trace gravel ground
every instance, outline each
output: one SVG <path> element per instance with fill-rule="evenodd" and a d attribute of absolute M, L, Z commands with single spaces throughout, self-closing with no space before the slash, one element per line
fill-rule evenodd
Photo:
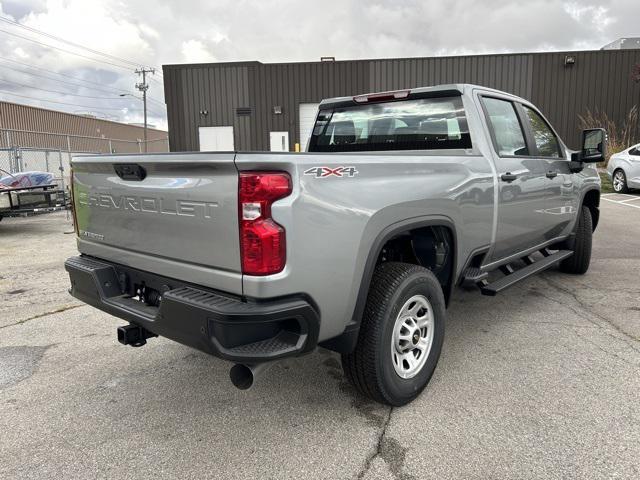
<path fill-rule="evenodd" d="M 640 209 L 603 201 L 591 268 L 586 276 L 568 276 L 552 270 L 520 284 L 494 298 L 459 290 L 448 312 L 447 334 L 440 363 L 427 390 L 408 407 L 389 409 L 359 397 L 343 379 L 338 356 L 323 349 L 300 359 L 279 362 L 259 378 L 253 390 L 236 391 L 227 379 L 230 364 L 164 339 L 153 339 L 142 349 L 123 347 L 116 342 L 115 327 L 124 322 L 82 304 L 67 295 L 68 280 L 61 263 L 76 252 L 71 223 L 62 212 L 28 219 L 3 219 L 0 230 L 0 478 L 362 478 L 366 479 L 549 478 L 640 478 Z"/>

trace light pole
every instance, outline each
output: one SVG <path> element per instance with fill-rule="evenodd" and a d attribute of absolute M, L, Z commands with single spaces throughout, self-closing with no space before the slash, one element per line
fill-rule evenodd
<path fill-rule="evenodd" d="M 147 125 L 146 102 L 146 98 L 143 98 L 144 118 L 144 139 L 145 151 L 146 153 Z M 123 97 L 129 96 L 137 99 L 141 98 L 137 96 L 132 94 L 126 93 L 122 93 L 118 96 Z"/>
<path fill-rule="evenodd" d="M 142 99 L 143 101 L 144 120 L 143 139 L 144 144 L 144 148 L 145 154 L 147 151 L 147 113 L 146 94 L 146 90 L 144 90 Z M 137 99 L 141 98 L 137 96 L 132 94 L 124 93 L 118 95 L 121 97 L 129 96 Z"/>

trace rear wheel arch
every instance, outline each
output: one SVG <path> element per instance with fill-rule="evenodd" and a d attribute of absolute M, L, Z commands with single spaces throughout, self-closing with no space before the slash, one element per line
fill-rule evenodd
<path fill-rule="evenodd" d="M 450 239 L 450 261 L 448 265 L 449 271 L 449 280 L 445 286 L 441 284 L 446 306 L 448 306 L 454 286 L 458 259 L 458 239 L 454 222 L 448 217 L 440 215 L 436 216 L 420 217 L 394 223 L 384 228 L 375 238 L 367 254 L 352 316 L 343 333 L 335 337 L 320 343 L 322 347 L 342 353 L 351 353 L 357 344 L 359 330 L 376 266 L 380 264 L 379 260 L 386 245 L 409 232 L 430 228 L 437 228 L 441 232 L 446 232 Z M 422 263 L 412 262 L 404 262 L 419 265 Z"/>
<path fill-rule="evenodd" d="M 448 266 L 448 280 L 444 286 L 441 282 L 446 307 L 448 304 L 454 287 L 458 256 L 457 246 L 458 248 L 457 233 L 454 223 L 449 217 L 441 216 L 430 216 L 410 219 L 392 224 L 383 229 L 375 238 L 367 254 L 354 309 L 352 316 L 343 333 L 337 337 L 321 342 L 320 346 L 342 353 L 349 353 L 355 348 L 361 321 L 363 317 L 369 291 L 376 267 L 380 264 L 381 256 L 385 247 L 403 236 L 415 231 L 423 232 L 428 228 L 438 229 L 439 233 L 448 232 L 450 254 Z M 422 265 L 414 260 L 403 263 Z M 394 257 L 384 261 L 398 261 Z"/>

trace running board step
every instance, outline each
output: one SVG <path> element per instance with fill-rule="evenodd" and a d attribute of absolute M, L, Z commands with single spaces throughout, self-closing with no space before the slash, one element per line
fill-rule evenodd
<path fill-rule="evenodd" d="M 480 268 L 474 267 L 469 267 L 464 271 L 463 275 L 463 279 L 461 283 L 463 287 L 474 287 L 484 281 L 488 276 L 488 272 L 483 272 Z"/>
<path fill-rule="evenodd" d="M 561 250 L 534 262 L 489 284 L 487 284 L 481 287 L 481 293 L 484 295 L 494 296 L 501 291 L 528 277 L 547 269 L 558 262 L 573 255 L 573 252 L 569 250 Z"/>

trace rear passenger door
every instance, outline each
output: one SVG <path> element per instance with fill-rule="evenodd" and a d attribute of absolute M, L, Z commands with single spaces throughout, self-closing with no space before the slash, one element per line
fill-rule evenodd
<path fill-rule="evenodd" d="M 498 178 L 498 199 L 496 240 L 490 260 L 499 260 L 541 243 L 545 238 L 546 225 L 544 221 L 545 198 L 547 188 L 546 163 L 532 156 L 530 136 L 526 135 L 524 114 L 517 104 L 506 98 L 481 95 L 481 101 L 494 149 L 494 157 Z"/>
<path fill-rule="evenodd" d="M 559 236 L 569 234 L 575 217 L 577 213 L 577 206 L 578 197 L 573 180 L 573 175 L 569 168 L 569 160 L 563 153 L 559 139 L 549 124 L 535 108 L 522 104 L 521 108 L 525 119 L 525 129 L 531 138 L 533 154 L 544 165 L 547 184 L 544 214 L 543 220 L 545 224 L 544 240 L 550 240 Z"/>

